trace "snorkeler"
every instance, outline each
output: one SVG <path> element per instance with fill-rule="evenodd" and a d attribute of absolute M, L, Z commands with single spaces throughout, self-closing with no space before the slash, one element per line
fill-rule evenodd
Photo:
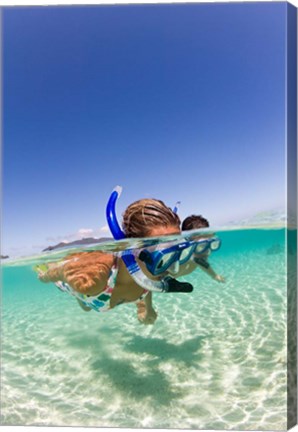
<path fill-rule="evenodd" d="M 114 254 L 98 251 L 77 253 L 68 255 L 60 264 L 51 263 L 45 271 L 40 266 L 39 273 L 39 279 L 44 282 L 54 282 L 60 290 L 67 292 L 76 298 L 82 308 L 86 311 L 93 309 L 100 312 L 109 310 L 122 303 L 131 302 L 137 302 L 139 322 L 146 324 L 153 324 L 157 318 L 157 314 L 152 305 L 152 291 L 159 292 L 190 292 L 194 289 L 190 283 L 179 281 L 175 278 L 189 273 L 197 267 L 187 267 L 199 248 L 201 241 L 205 252 L 216 240 L 199 239 L 195 241 L 169 242 L 168 248 L 163 244 L 138 250 L 127 250 Z M 108 202 L 106 211 L 108 224 L 115 239 L 150 237 L 155 237 L 180 234 L 180 219 L 176 212 L 165 205 L 162 201 L 154 199 L 142 199 L 130 204 L 123 215 L 122 230 L 118 224 L 115 207 L 122 189 L 117 187 L 112 193 Z M 221 242 L 217 239 L 218 248 Z"/>
<path fill-rule="evenodd" d="M 198 245 L 191 261 L 188 262 L 185 268 L 185 274 L 192 272 L 195 268 L 197 266 L 208 274 L 212 278 L 217 281 L 223 283 L 225 282 L 225 278 L 215 272 L 208 261 L 208 258 L 212 250 L 216 250 L 220 245 L 217 244 L 217 239 L 214 240 L 212 234 L 206 234 L 202 233 L 202 235 L 196 236 L 196 239 L 201 240 Z M 209 223 L 207 219 L 200 215 L 191 215 L 184 219 L 182 226 L 182 231 L 185 231 L 209 227 Z M 206 247 L 204 247 L 204 239 L 206 242 Z M 208 239 L 211 237 L 211 240 Z"/>
<path fill-rule="evenodd" d="M 39 269 L 39 279 L 44 282 L 54 282 L 61 290 L 69 293 L 77 299 L 81 307 L 85 310 L 107 311 L 122 303 L 131 302 L 137 302 L 139 321 L 144 324 L 153 324 L 157 318 L 157 314 L 152 305 L 152 291 L 163 292 L 190 292 L 194 289 L 190 283 L 180 282 L 170 276 L 168 263 L 159 262 L 159 269 L 154 269 L 138 256 L 134 257 L 132 250 L 114 254 L 98 251 L 84 252 L 69 255 L 59 264 L 51 263 L 46 271 Z M 175 213 L 160 200 L 150 199 L 143 199 L 135 202 L 126 209 L 123 216 L 122 231 L 118 224 L 115 212 L 115 207 L 119 194 L 119 188 L 112 193 L 107 206 L 107 218 L 112 233 L 116 239 L 123 238 L 162 236 L 180 234 L 180 217 Z"/>

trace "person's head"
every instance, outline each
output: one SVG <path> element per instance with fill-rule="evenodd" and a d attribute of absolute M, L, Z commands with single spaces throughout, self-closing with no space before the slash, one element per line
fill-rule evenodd
<path fill-rule="evenodd" d="M 206 219 L 200 215 L 191 215 L 184 219 L 183 223 L 182 224 L 182 231 L 197 229 L 210 227 L 209 226 L 209 223 L 207 219 Z"/>
<path fill-rule="evenodd" d="M 209 223 L 207 219 L 200 215 L 191 215 L 184 219 L 184 220 L 182 224 L 182 231 L 192 230 L 204 228 L 208 228 L 209 227 Z M 211 232 L 207 233 L 205 232 L 200 235 L 196 235 L 193 239 L 194 240 L 202 240 L 210 238 L 214 236 L 215 235 Z M 206 251 L 202 252 L 197 252 L 200 256 L 205 257 L 209 257 L 207 256 L 211 253 L 209 247 Z"/>
<path fill-rule="evenodd" d="M 175 213 L 160 200 L 152 199 L 141 199 L 129 205 L 123 215 L 122 227 L 127 238 L 136 238 L 158 236 L 170 234 L 180 234 L 180 224 L 181 222 L 179 216 Z"/>

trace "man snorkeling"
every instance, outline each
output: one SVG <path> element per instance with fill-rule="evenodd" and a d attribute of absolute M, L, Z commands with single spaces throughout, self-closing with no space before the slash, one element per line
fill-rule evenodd
<path fill-rule="evenodd" d="M 201 241 L 198 246 L 196 252 L 193 257 L 193 260 L 189 262 L 185 268 L 186 274 L 187 274 L 193 271 L 196 265 L 212 278 L 217 281 L 223 283 L 225 282 L 225 278 L 215 272 L 208 261 L 209 256 L 213 247 L 217 248 L 217 244 L 211 244 L 211 247 L 204 249 L 204 245 L 203 240 L 211 237 L 212 239 L 213 235 L 211 233 L 207 234 L 201 233 L 203 234 L 195 237 L 195 238 Z M 200 215 L 191 215 L 184 219 L 182 223 L 182 231 L 185 231 L 209 227 L 209 223 L 207 219 Z"/>

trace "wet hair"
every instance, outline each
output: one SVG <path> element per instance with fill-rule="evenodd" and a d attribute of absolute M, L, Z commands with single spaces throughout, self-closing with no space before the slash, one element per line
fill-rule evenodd
<path fill-rule="evenodd" d="M 206 219 L 200 215 L 192 215 L 186 218 L 185 218 L 182 224 L 182 231 L 202 228 L 209 227 L 209 223 L 207 219 Z"/>
<path fill-rule="evenodd" d="M 163 201 L 152 199 L 141 199 L 128 206 L 123 215 L 122 227 L 127 237 L 145 237 L 149 236 L 152 229 L 158 227 L 164 227 L 177 226 L 177 229 L 180 229 L 180 219 L 178 215 L 172 211 L 172 209 L 166 206 Z"/>

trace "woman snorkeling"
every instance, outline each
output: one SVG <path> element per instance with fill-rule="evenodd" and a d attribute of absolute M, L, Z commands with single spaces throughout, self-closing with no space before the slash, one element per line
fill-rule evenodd
<path fill-rule="evenodd" d="M 186 272 L 183 268 L 193 255 L 196 247 L 196 242 L 181 242 L 167 248 L 163 245 L 140 250 L 130 250 L 114 254 L 98 251 L 70 254 L 59 264 L 51 263 L 46 271 L 39 270 L 39 279 L 44 282 L 54 282 L 62 291 L 67 292 L 76 298 L 82 308 L 87 311 L 93 309 L 97 311 L 107 311 L 122 303 L 131 302 L 136 302 L 139 321 L 144 324 L 153 324 L 157 318 L 157 314 L 152 305 L 152 291 L 163 292 L 190 292 L 194 289 L 191 284 L 174 279 L 172 275 L 178 277 Z M 154 199 L 141 199 L 128 206 L 123 215 L 122 230 L 118 223 L 115 209 L 117 200 L 121 192 L 120 188 L 116 188 L 111 195 L 107 207 L 107 220 L 112 233 L 115 239 L 130 238 L 155 237 L 180 234 L 180 219 L 176 212 L 167 207 L 162 201 Z"/>
<path fill-rule="evenodd" d="M 166 283 L 162 279 L 169 272 L 165 271 L 156 276 L 148 270 L 145 263 L 129 254 L 124 256 L 117 254 L 96 251 L 94 252 L 85 252 L 69 255 L 59 264 L 51 264 L 46 272 L 39 271 L 39 279 L 44 282 L 54 282 L 62 290 L 76 297 L 81 307 L 87 311 L 93 309 L 100 311 L 105 311 L 125 302 L 137 302 L 138 314 L 139 321 L 145 324 L 153 324 L 158 317 L 152 305 L 152 299 L 151 284 L 159 286 L 159 282 Z M 180 234 L 180 220 L 177 214 L 175 213 L 160 200 L 150 199 L 143 199 L 130 204 L 123 215 L 123 237 L 136 238 Z M 116 201 L 119 195 L 119 190 L 117 195 L 111 195 L 107 209 L 109 225 L 114 236 L 119 238 L 122 232 L 118 226 L 115 211 Z M 137 272 L 142 275 L 142 287 L 131 274 L 125 261 L 128 257 L 139 268 Z M 183 289 L 191 291 L 193 287 L 189 284 L 181 283 L 169 277 L 170 282 L 174 281 Z"/>

